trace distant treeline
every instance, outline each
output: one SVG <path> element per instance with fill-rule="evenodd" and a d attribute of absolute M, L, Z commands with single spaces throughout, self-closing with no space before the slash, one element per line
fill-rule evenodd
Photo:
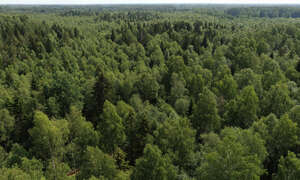
<path fill-rule="evenodd" d="M 16 5 L 12 5 L 0 6 L 0 12 L 6 12 L 49 13 L 57 13 L 63 16 L 95 16 L 112 13 L 118 12 L 119 17 L 111 17 L 114 19 L 119 18 L 125 20 L 121 17 L 133 12 L 136 16 L 133 20 L 149 20 L 149 16 L 153 15 L 153 11 L 160 12 L 168 12 L 172 13 L 179 11 L 192 11 L 197 12 L 203 14 L 226 17 L 230 16 L 237 17 L 247 17 L 276 18 L 280 17 L 285 18 L 300 18 L 300 6 L 270 6 L 236 5 L 216 5 L 194 4 L 177 5 L 175 4 L 164 4 L 162 5 L 154 4 L 152 5 L 95 5 L 91 6 L 91 5 L 78 6 L 72 5 L 68 6 L 52 5 L 30 5 L 26 6 Z M 152 18 L 160 18 L 158 15 Z"/>
<path fill-rule="evenodd" d="M 300 8 L 298 7 L 249 7 L 242 8 L 236 7 L 238 8 L 231 8 L 225 12 L 228 13 L 226 14 L 236 17 L 258 17 L 265 18 L 263 17 L 272 18 L 276 18 L 280 17 L 285 18 L 299 18 L 300 16 Z"/>

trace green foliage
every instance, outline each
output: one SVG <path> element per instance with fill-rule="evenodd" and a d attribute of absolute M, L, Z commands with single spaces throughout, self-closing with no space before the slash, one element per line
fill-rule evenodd
<path fill-rule="evenodd" d="M 4 168 L 0 169 L 0 179 L 15 180 L 30 180 L 31 178 L 31 176 L 20 169 L 18 168 L 12 168 L 6 169 L 8 168 Z"/>
<path fill-rule="evenodd" d="M 13 130 L 14 129 L 15 121 L 14 117 L 12 117 L 7 109 L 4 109 L 0 110 L 0 142 L 7 142 L 8 138 L 10 137 Z"/>
<path fill-rule="evenodd" d="M 198 130 L 197 131 L 198 135 L 205 132 L 215 131 L 219 129 L 221 124 L 221 119 L 218 114 L 217 104 L 216 102 L 216 98 L 213 92 L 211 92 L 208 88 L 204 88 L 203 93 L 200 93 L 196 103 L 194 107 L 193 108 L 192 121 L 193 127 Z"/>
<path fill-rule="evenodd" d="M 79 146 L 80 149 L 84 149 L 88 146 L 94 146 L 98 145 L 99 139 L 99 132 L 95 131 L 93 126 L 91 122 L 86 121 L 79 110 L 74 107 L 71 107 L 71 113 L 67 115 L 67 119 L 69 122 L 70 134 L 70 138 L 72 142 Z"/>
<path fill-rule="evenodd" d="M 94 129 L 93 124 L 90 122 L 86 121 L 86 120 L 82 115 L 80 111 L 75 107 L 71 107 L 70 113 L 66 116 L 67 119 L 69 123 L 69 131 L 70 129 L 69 142 L 70 142 L 67 146 L 66 151 L 66 155 L 68 158 L 68 163 L 69 161 L 71 167 L 76 168 L 85 160 L 82 157 L 87 146 L 95 146 L 99 145 L 99 143 L 100 133 Z"/>
<path fill-rule="evenodd" d="M 290 110 L 288 114 L 289 114 L 289 117 L 292 121 L 297 123 L 297 125 L 300 125 L 300 106 L 298 105 L 295 106 Z"/>
<path fill-rule="evenodd" d="M 62 149 L 68 137 L 69 132 L 67 120 L 59 120 L 53 121 L 49 120 L 47 116 L 43 113 L 39 111 L 36 111 L 34 117 L 34 127 L 28 131 L 32 139 L 33 149 L 37 156 L 37 157 L 41 158 L 46 159 L 50 157 L 56 157 L 60 156 L 63 150 L 64 149 Z"/>
<path fill-rule="evenodd" d="M 64 71 L 62 72 L 58 71 L 52 74 L 53 78 L 53 80 L 50 85 L 50 87 L 44 87 L 45 95 L 45 96 L 50 98 L 54 98 L 54 100 L 50 100 L 49 101 L 49 110 L 50 110 L 49 114 L 59 116 L 63 116 L 64 114 L 69 112 L 69 109 L 71 105 L 80 105 L 80 102 L 82 98 L 81 92 L 81 89 L 79 85 L 79 81 L 77 77 L 72 76 L 68 73 Z M 52 107 L 57 103 L 59 107 Z M 55 104 L 51 102 L 54 101 Z"/>
<path fill-rule="evenodd" d="M 300 162 L 299 158 L 292 152 L 289 152 L 287 156 L 285 157 L 282 156 L 279 161 L 278 168 L 278 172 L 275 176 L 275 179 L 282 180 L 280 179 L 293 180 L 299 179 L 300 175 Z"/>
<path fill-rule="evenodd" d="M 226 120 L 228 125 L 240 127 L 245 128 L 249 128 L 252 124 L 253 122 L 257 120 L 257 113 L 259 109 L 259 101 L 254 89 L 253 86 L 247 86 L 242 90 L 240 95 L 236 97 L 236 99 L 230 101 L 227 106 L 227 111 L 225 114 Z"/>
<path fill-rule="evenodd" d="M 174 164 L 179 167 L 188 170 L 190 165 L 193 153 L 195 149 L 195 136 L 196 132 L 191 128 L 188 119 L 168 119 L 163 122 L 154 133 L 155 134 L 154 141 L 155 143 L 160 149 L 164 154 L 168 154 Z"/>
<path fill-rule="evenodd" d="M 75 180 L 75 177 L 73 176 L 67 176 L 67 175 L 70 171 L 70 167 L 66 164 L 62 162 L 55 158 L 51 158 L 53 159 L 49 159 L 47 168 L 45 173 L 46 179 L 53 180 Z"/>
<path fill-rule="evenodd" d="M 231 75 L 225 75 L 222 79 L 216 82 L 217 93 L 218 95 L 222 95 L 226 100 L 229 100 L 235 97 L 237 93 L 237 90 L 238 86 L 236 82 Z"/>
<path fill-rule="evenodd" d="M 271 113 L 273 113 L 278 116 L 280 116 L 287 112 L 288 111 L 293 107 L 294 103 L 290 97 L 289 94 L 289 92 L 286 85 L 282 84 L 276 84 L 271 87 L 269 91 L 266 92 L 266 94 L 262 100 L 262 113 L 263 115 L 267 115 Z"/>
<path fill-rule="evenodd" d="M 29 174 L 32 180 L 41 180 L 43 176 L 43 165 L 39 160 L 33 159 L 31 160 L 26 158 L 22 158 L 22 161 L 20 169 L 21 169 L 28 174 Z"/>
<path fill-rule="evenodd" d="M 263 40 L 259 42 L 257 46 L 257 51 L 258 55 L 264 54 L 268 54 L 270 51 L 270 45 Z"/>
<path fill-rule="evenodd" d="M 136 166 L 131 176 L 131 179 L 136 180 L 141 180 L 147 178 L 145 179 L 154 180 L 159 179 L 164 180 L 168 180 L 175 179 L 176 175 L 176 170 L 174 166 L 171 163 L 169 158 L 162 155 L 162 154 L 158 147 L 153 145 L 147 144 L 144 150 L 144 156 L 136 160 Z"/>
<path fill-rule="evenodd" d="M 225 128 L 221 133 L 221 137 L 214 142 L 214 138 L 209 138 L 211 135 L 204 136 L 205 142 L 204 147 L 203 158 L 200 166 L 197 170 L 197 178 L 210 180 L 217 179 L 260 179 L 259 177 L 265 172 L 262 164 L 267 154 L 267 152 L 264 146 L 264 142 L 258 134 L 254 133 L 249 130 L 245 130 L 229 128 Z"/>
<path fill-rule="evenodd" d="M 239 88 L 242 89 L 247 86 L 253 86 L 255 90 L 256 94 L 257 92 L 258 97 L 262 97 L 263 89 L 261 80 L 261 76 L 260 75 L 255 73 L 252 69 L 244 69 L 237 73 L 235 73 L 234 77 L 237 83 Z"/>
<path fill-rule="evenodd" d="M 104 153 L 98 148 L 96 146 L 96 148 L 88 146 L 85 152 L 84 156 L 84 160 L 82 164 L 81 164 L 79 177 L 81 178 L 85 178 L 86 179 L 91 177 L 94 176 L 97 178 L 104 178 L 111 179 L 115 178 L 118 172 L 116 168 L 115 161 L 113 158 L 108 155 Z"/>
<path fill-rule="evenodd" d="M 266 146 L 270 154 L 278 156 L 283 155 L 290 149 L 294 147 L 298 144 L 298 127 L 296 123 L 289 119 L 288 115 L 284 115 L 279 119 L 278 120 L 274 114 L 270 114 L 270 115 L 254 123 L 252 127 L 257 132 L 259 132 L 266 142 Z"/>
<path fill-rule="evenodd" d="M 86 103 L 94 105 L 90 106 L 85 105 L 85 109 L 84 110 L 87 117 L 90 121 L 94 122 L 97 120 L 97 116 L 99 116 L 99 114 L 103 112 L 103 106 L 105 101 L 108 100 L 112 99 L 113 94 L 111 88 L 112 90 L 112 85 L 108 78 L 106 77 L 104 73 L 99 73 L 96 77 L 96 81 L 93 88 L 93 94 L 88 98 Z"/>
<path fill-rule="evenodd" d="M 3 148 L 4 147 L 0 146 L 0 168 L 1 168 L 6 165 L 6 162 L 7 154 Z"/>
<path fill-rule="evenodd" d="M 117 114 L 116 107 L 108 101 L 105 101 L 103 109 L 103 113 L 101 116 L 101 122 L 99 123 L 98 128 L 100 131 L 102 135 L 101 140 L 103 148 L 106 152 L 111 153 L 119 146 L 123 145 L 126 139 L 125 129 L 123 125 L 123 121 L 121 117 Z"/>
<path fill-rule="evenodd" d="M 30 156 L 29 155 L 29 154 L 24 147 L 18 144 L 13 144 L 11 149 L 7 156 L 6 157 L 6 161 L 2 163 L 6 163 L 6 166 L 9 167 L 14 167 L 12 166 L 18 165 L 20 166 L 22 162 L 22 158 Z"/>
<path fill-rule="evenodd" d="M 287 114 L 284 115 L 278 120 L 274 114 L 270 114 L 269 116 L 265 117 L 254 123 L 253 122 L 252 129 L 256 132 L 258 132 L 265 141 L 267 150 L 268 150 L 269 156 L 266 160 L 265 164 L 271 174 L 276 173 L 277 169 L 277 164 L 280 157 L 286 155 L 290 151 L 294 149 L 298 146 L 299 142 L 298 138 L 299 130 L 297 124 L 290 120 Z"/>
<path fill-rule="evenodd" d="M 298 136 L 298 128 L 297 123 L 291 122 L 293 121 L 289 119 L 288 115 L 283 115 L 278 121 L 273 128 L 271 136 L 272 138 L 273 149 L 274 147 L 278 151 L 273 153 L 279 154 L 283 154 L 293 147 L 294 147 L 299 143 Z"/>
<path fill-rule="evenodd" d="M 300 24 L 299 6 L 287 7 L 209 6 L 189 4 L 181 6 L 163 5 L 69 6 L 0 6 L 0 179 L 100 179 L 243 179 L 296 179 L 298 158 L 293 154 L 300 154 L 299 142 L 300 64 Z"/>
<path fill-rule="evenodd" d="M 140 79 L 137 84 L 137 86 L 141 95 L 144 100 L 148 100 L 152 102 L 153 102 L 157 99 L 158 95 L 159 85 L 156 80 L 155 77 L 151 76 L 148 74 L 143 74 L 140 78 Z"/>

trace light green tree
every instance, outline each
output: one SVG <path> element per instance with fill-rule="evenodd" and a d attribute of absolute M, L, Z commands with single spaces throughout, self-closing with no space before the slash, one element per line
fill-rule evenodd
<path fill-rule="evenodd" d="M 203 93 L 200 93 L 196 102 L 196 103 L 193 108 L 193 113 L 191 118 L 193 127 L 197 130 L 198 135 L 205 132 L 214 131 L 219 129 L 221 125 L 221 119 L 218 114 L 217 104 L 216 99 L 216 97 L 213 92 L 211 92 L 208 88 L 204 88 Z"/>
<path fill-rule="evenodd" d="M 153 145 L 147 144 L 144 150 L 144 155 L 136 161 L 136 166 L 133 171 L 131 175 L 131 179 L 134 180 L 141 180 L 145 179 L 150 180 L 171 180 L 175 179 L 176 175 L 176 171 L 175 167 L 171 164 L 171 162 L 169 158 L 162 155 L 162 153 L 158 147 Z"/>
<path fill-rule="evenodd" d="M 42 162 L 34 158 L 33 159 L 29 159 L 23 156 L 20 168 L 21 169 L 28 174 L 29 174 L 32 180 L 41 180 L 43 177 L 43 166 Z"/>
<path fill-rule="evenodd" d="M 62 149 L 66 142 L 68 138 L 69 133 L 68 124 L 66 120 L 60 120 L 52 121 L 48 119 L 47 115 L 39 111 L 36 111 L 34 117 L 33 124 L 34 122 L 34 127 L 31 129 L 29 129 L 29 133 L 31 137 L 33 146 L 32 149 L 39 158 L 47 159 L 53 157 L 59 157 L 63 154 Z"/>
<path fill-rule="evenodd" d="M 154 143 L 159 147 L 163 154 L 168 154 L 172 161 L 174 165 L 178 166 L 180 169 L 184 169 L 189 170 L 189 166 L 191 161 L 192 156 L 196 146 L 195 142 L 195 138 L 196 132 L 191 127 L 189 120 L 185 118 L 171 119 L 171 118 L 164 121 L 157 129 L 154 133 Z"/>
<path fill-rule="evenodd" d="M 276 180 L 298 180 L 300 177 L 300 159 L 292 152 L 288 152 L 288 155 L 285 157 L 282 156 L 279 161 L 278 167 L 278 171 L 274 176 Z"/>
<path fill-rule="evenodd" d="M 270 114 L 270 113 L 274 113 L 278 117 L 282 115 L 288 111 L 293 107 L 294 103 L 292 99 L 290 98 L 288 89 L 286 85 L 284 84 L 275 84 L 277 85 L 273 85 L 266 93 L 266 94 L 262 100 L 261 105 L 262 111 L 261 113 L 266 116 Z"/>
<path fill-rule="evenodd" d="M 87 148 L 83 158 L 84 158 L 84 160 L 82 164 L 81 164 L 79 177 L 85 179 L 95 176 L 97 178 L 99 178 L 103 177 L 109 179 L 113 179 L 117 176 L 118 172 L 117 167 L 116 169 L 115 161 L 112 157 L 102 152 L 99 148 L 95 147 L 89 147 L 91 146 L 87 147 Z"/>
<path fill-rule="evenodd" d="M 123 121 L 121 117 L 118 114 L 115 106 L 108 101 L 105 101 L 103 108 L 103 113 L 102 113 L 100 118 L 101 120 L 98 125 L 98 129 L 101 133 L 102 135 L 101 140 L 103 148 L 107 153 L 113 153 L 115 149 L 119 146 L 123 145 L 126 139 L 125 128 L 123 125 Z"/>
<path fill-rule="evenodd" d="M 263 162 L 267 154 L 266 148 L 264 146 L 264 142 L 257 133 L 253 133 L 253 131 L 248 130 L 244 130 L 233 128 L 225 128 L 221 133 L 220 138 L 212 137 L 212 134 L 208 136 L 204 136 L 204 140 L 205 144 L 202 150 L 203 155 L 200 165 L 197 170 L 197 179 L 214 180 L 228 180 L 226 179 L 234 180 L 238 180 L 242 179 L 247 180 L 259 180 L 261 175 L 265 172 L 263 168 Z"/>

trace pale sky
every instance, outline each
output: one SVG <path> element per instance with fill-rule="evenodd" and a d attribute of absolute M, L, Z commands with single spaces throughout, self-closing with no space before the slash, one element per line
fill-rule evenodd
<path fill-rule="evenodd" d="M 300 0 L 0 0 L 0 4 L 137 4 L 160 3 L 209 3 L 224 4 L 228 3 L 243 4 L 300 4 Z"/>

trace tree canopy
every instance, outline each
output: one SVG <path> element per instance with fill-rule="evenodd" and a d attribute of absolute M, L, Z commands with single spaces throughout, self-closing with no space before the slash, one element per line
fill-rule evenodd
<path fill-rule="evenodd" d="M 167 4 L 151 5 L 137 5 L 56 6 L 0 6 L 0 179 L 23 180 L 82 180 L 86 179 L 129 180 L 149 179 L 158 180 L 244 180 L 299 179 L 300 127 L 300 6 L 284 6 L 212 5 L 196 4 L 174 5 Z"/>

